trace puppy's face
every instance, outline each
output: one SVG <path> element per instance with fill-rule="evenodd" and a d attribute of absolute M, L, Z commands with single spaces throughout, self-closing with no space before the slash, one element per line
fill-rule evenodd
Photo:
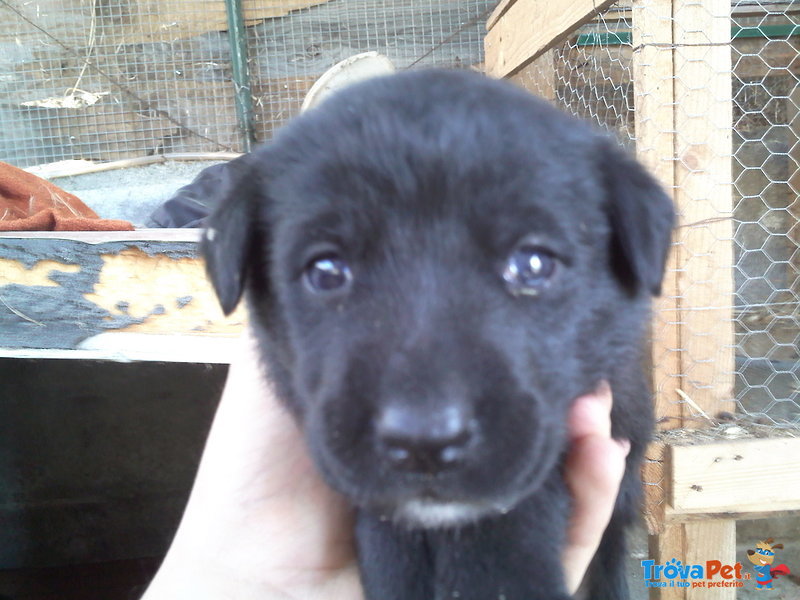
<path fill-rule="evenodd" d="M 565 445 L 565 421 L 571 400 L 611 375 L 616 361 L 635 360 L 649 296 L 658 289 L 672 222 L 671 204 L 649 177 L 605 139 L 518 90 L 472 74 L 431 71 L 405 74 L 354 86 L 288 126 L 274 143 L 243 159 L 240 187 L 211 220 L 204 243 L 210 274 L 226 310 L 232 310 L 244 287 L 271 377 L 305 430 L 312 454 L 328 482 L 360 505 L 415 525 L 436 527 L 507 510 L 538 487 L 556 466 Z"/>

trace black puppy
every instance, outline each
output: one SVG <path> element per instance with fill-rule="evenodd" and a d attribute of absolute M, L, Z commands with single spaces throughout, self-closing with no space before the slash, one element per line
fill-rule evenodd
<path fill-rule="evenodd" d="M 649 175 L 610 140 L 514 86 L 469 72 L 410 71 L 354 85 L 287 125 L 272 142 L 237 162 L 239 182 L 210 220 L 203 245 L 210 276 L 225 312 L 233 310 L 244 290 L 270 379 L 304 430 L 310 450 L 325 479 L 357 506 L 357 538 L 363 584 L 368 600 L 527 600 L 568 598 L 559 561 L 570 509 L 561 469 L 567 443 L 565 421 L 572 400 L 608 379 L 614 392 L 613 436 L 631 439 L 632 447 L 616 509 L 590 573 L 588 596 L 593 600 L 625 599 L 623 528 L 638 510 L 638 466 L 652 427 L 650 398 L 641 363 L 651 295 L 659 291 L 673 220 L 672 203 Z"/>

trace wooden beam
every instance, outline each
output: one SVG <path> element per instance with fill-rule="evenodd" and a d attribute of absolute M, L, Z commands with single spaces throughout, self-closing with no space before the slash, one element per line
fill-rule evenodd
<path fill-rule="evenodd" d="M 678 239 L 683 255 L 680 273 L 681 311 L 682 389 L 695 405 L 710 415 L 732 408 L 733 390 L 735 366 L 734 361 L 733 281 L 732 110 L 730 0 L 681 0 L 675 2 L 673 9 L 675 80 L 675 185 L 677 204 L 682 216 Z M 692 427 L 698 423 L 695 407 L 684 403 L 683 426 Z"/>
<path fill-rule="evenodd" d="M 504 77 L 512 74 L 543 53 L 568 37 L 579 27 L 613 4 L 613 0 L 518 0 L 509 5 L 489 30 L 485 39 L 486 69 L 487 73 L 496 77 Z"/>
<path fill-rule="evenodd" d="M 137 229 L 133 231 L 35 231 L 31 232 L 17 231 L 0 232 L 0 244 L 10 243 L 14 240 L 42 240 L 46 239 L 59 240 L 70 240 L 82 242 L 88 244 L 94 244 L 112 242 L 184 242 L 195 243 L 199 242 L 202 230 L 193 228 L 151 228 L 149 229 Z"/>
<path fill-rule="evenodd" d="M 681 523 L 668 526 L 663 534 L 649 537 L 649 556 L 657 564 L 663 565 L 674 558 L 685 564 L 698 564 L 705 565 L 707 560 L 719 560 L 722 564 L 731 565 L 736 563 L 735 522 L 724 520 L 706 520 L 701 522 Z M 697 587 L 697 588 L 665 587 L 663 588 L 651 588 L 651 598 L 662 600 L 731 600 L 735 598 L 736 588 Z"/>
<path fill-rule="evenodd" d="M 115 332 L 98 334 L 83 341 L 75 349 L 41 348 L 37 349 L 23 348 L 0 348 L 0 358 L 32 359 L 83 360 L 98 360 L 120 362 L 139 362 L 196 363 L 229 364 L 238 346 L 238 338 L 229 336 L 127 333 L 123 332 Z"/>
<path fill-rule="evenodd" d="M 675 201 L 675 117 L 674 113 L 675 81 L 673 54 L 672 0 L 634 0 L 632 7 L 632 73 L 634 81 L 634 114 L 637 158 L 648 167 Z M 683 370 L 681 346 L 681 293 L 678 276 L 683 259 L 681 246 L 674 244 L 667 266 L 661 297 L 656 302 L 652 327 L 652 378 L 655 395 L 655 412 L 660 420 L 658 429 L 670 429 L 682 426 L 682 409 L 677 402 Z M 649 488 L 646 493 L 653 494 L 664 493 L 655 488 Z M 653 499 L 650 504 L 657 505 L 658 501 Z"/>
<path fill-rule="evenodd" d="M 750 512 L 800 510 L 800 472 L 797 468 L 797 458 L 800 454 L 800 438 L 773 438 L 730 441 L 688 446 L 669 446 L 667 474 L 671 481 L 667 518 L 678 518 L 684 515 L 714 513 L 734 513 L 741 515 Z"/>
<path fill-rule="evenodd" d="M 662 429 L 703 426 L 696 408 L 712 416 L 727 406 L 720 401 L 732 398 L 734 369 L 732 212 L 731 139 L 732 115 L 730 44 L 730 2 L 726 0 L 633 0 L 633 66 L 637 155 L 656 175 L 668 191 L 672 192 L 679 215 L 679 223 L 665 281 L 653 324 L 653 371 L 657 413 Z M 678 475 L 667 468 L 668 447 L 652 446 L 644 478 L 648 528 L 660 534 L 650 538 L 650 556 L 663 564 L 674 557 L 685 562 L 713 557 L 731 564 L 735 561 L 735 521 L 731 519 L 685 523 L 671 523 L 667 504 L 675 485 L 685 485 Z M 693 589 L 677 588 L 651 588 L 650 597 L 655 600 L 686 600 L 697 598 L 724 600 L 735 599 L 735 588 Z"/>
<path fill-rule="evenodd" d="M 503 16 L 508 9 L 516 0 L 500 0 L 500 1 L 488 18 L 486 24 L 486 28 L 487 30 L 491 29 L 500 18 L 502 16 Z"/>
<path fill-rule="evenodd" d="M 641 472 L 641 476 L 644 487 L 644 494 L 643 511 L 645 523 L 649 534 L 656 535 L 663 533 L 666 525 L 666 495 L 668 490 L 669 478 L 666 471 L 667 459 L 667 448 L 664 442 L 653 442 L 646 448 Z"/>

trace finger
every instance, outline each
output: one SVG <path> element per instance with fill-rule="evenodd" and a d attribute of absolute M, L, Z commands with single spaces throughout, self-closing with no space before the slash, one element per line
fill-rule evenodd
<path fill-rule="evenodd" d="M 610 413 L 612 404 L 612 397 L 610 385 L 602 380 L 593 393 L 578 398 L 574 403 L 569 414 L 568 427 L 570 436 L 573 440 L 588 435 L 601 435 L 609 438 L 611 429 Z"/>
<path fill-rule="evenodd" d="M 573 497 L 573 511 L 567 538 L 567 545 L 563 554 L 563 560 L 568 588 L 572 593 L 576 591 L 600 543 L 604 531 L 611 517 L 619 488 L 625 468 L 625 459 L 631 446 L 627 440 L 615 441 L 610 436 L 610 411 L 612 401 L 608 384 L 599 386 L 596 393 L 577 399 L 569 416 L 569 428 L 572 439 L 570 452 L 567 459 L 565 478 Z"/>

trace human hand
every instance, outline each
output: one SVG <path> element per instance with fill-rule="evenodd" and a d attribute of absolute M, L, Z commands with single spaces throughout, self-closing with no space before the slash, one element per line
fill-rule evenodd
<path fill-rule="evenodd" d="M 223 597 L 244 600 L 361 600 L 363 596 L 359 582 L 352 535 L 352 514 L 344 500 L 322 482 L 305 448 L 300 432 L 262 376 L 255 340 L 244 335 L 239 355 L 233 359 L 225 389 L 207 442 L 190 499 L 172 546 L 143 600 L 218 600 Z M 574 498 L 574 511 L 563 561 L 569 591 L 575 592 L 609 522 L 624 467 L 627 446 L 610 439 L 611 392 L 606 385 L 594 394 L 577 399 L 569 417 L 572 442 L 566 477 Z"/>

